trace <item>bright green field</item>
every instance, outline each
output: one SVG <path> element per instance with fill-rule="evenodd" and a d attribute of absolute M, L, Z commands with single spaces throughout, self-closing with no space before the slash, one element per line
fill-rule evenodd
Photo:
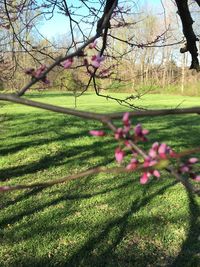
<path fill-rule="evenodd" d="M 181 185 L 175 183 L 172 177 L 163 173 L 162 177 L 159 182 L 154 181 L 145 186 L 139 184 L 139 173 L 118 175 L 110 174 L 101 174 L 44 189 L 39 189 L 0 194 L 0 267 L 11 266 L 15 267 L 24 266 L 72 266 L 95 267 L 102 266 L 109 267 L 113 266 L 124 267 L 141 266 L 148 267 L 163 266 L 200 267 L 200 200 L 188 194 Z M 0 185 L 43 181 L 58 178 L 97 166 L 114 166 L 114 150 L 117 144 L 111 137 L 100 138 L 89 136 L 88 130 L 101 128 L 100 123 L 62 115 L 37 109 L 4 102 L 0 109 Z M 172 116 L 140 119 L 146 129 L 150 130 L 149 141 L 146 145 L 147 149 L 154 140 L 165 142 L 178 151 L 200 145 L 200 117 L 196 115 Z M 136 102 L 136 104 L 152 108 L 167 107 L 174 108 L 178 106 L 186 107 L 199 105 L 200 98 L 194 97 L 183 97 L 163 95 L 146 95 L 143 99 Z M 126 110 L 114 102 L 88 95 L 78 99 L 78 108 L 91 111 L 108 112 Z M 51 93 L 44 93 L 40 95 L 35 93 L 29 96 L 33 99 L 68 107 L 73 107 L 73 99 L 69 94 Z M 135 117 L 133 124 L 139 122 Z"/>

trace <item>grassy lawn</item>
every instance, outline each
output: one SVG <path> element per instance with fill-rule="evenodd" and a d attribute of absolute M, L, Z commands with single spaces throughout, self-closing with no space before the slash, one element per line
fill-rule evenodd
<path fill-rule="evenodd" d="M 200 199 L 192 196 L 186 192 L 180 184 L 176 184 L 170 176 L 164 172 L 159 182 L 154 181 L 144 186 L 139 185 L 139 172 L 130 174 L 101 174 L 44 189 L 38 189 L 0 194 L 0 266 L 11 266 L 15 267 L 24 266 L 88 266 L 124 267 L 141 266 L 148 267 L 163 266 L 200 267 Z M 81 119 L 23 106 L 4 102 L 0 107 L 0 185 L 43 181 L 63 177 L 96 166 L 114 166 L 114 150 L 117 144 L 111 137 L 99 138 L 89 136 L 88 130 L 102 128 L 100 123 Z M 196 115 L 186 115 L 184 116 L 171 116 L 152 118 L 143 118 L 139 121 L 150 131 L 148 147 L 155 140 L 166 142 L 177 151 L 188 148 L 192 148 L 200 145 L 200 118 Z M 147 95 L 141 100 L 137 100 L 136 104 L 151 108 L 169 107 L 174 108 L 178 106 L 184 107 L 197 106 L 200 100 L 198 97 L 183 97 L 163 95 Z M 124 107 L 110 101 L 89 94 L 78 99 L 78 109 L 101 112 L 124 111 Z M 28 98 L 67 107 L 73 107 L 73 99 L 69 94 L 52 93 L 30 94 Z M 138 122 L 136 117 L 133 122 Z"/>

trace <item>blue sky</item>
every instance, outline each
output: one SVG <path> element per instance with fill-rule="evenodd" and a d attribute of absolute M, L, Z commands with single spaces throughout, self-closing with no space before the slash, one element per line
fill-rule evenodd
<path fill-rule="evenodd" d="M 41 24 L 40 28 L 40 32 L 46 37 L 48 38 L 52 38 L 55 36 L 66 34 L 69 32 L 69 26 L 66 19 L 63 15 L 57 14 L 55 14 L 55 15 L 52 19 Z M 151 6 L 152 7 L 159 10 L 161 8 L 161 4 L 160 0 L 140 0 L 140 5 L 144 5 L 148 7 L 147 8 Z M 78 2 L 80 5 L 80 2 L 76 0 L 70 0 L 71 3 L 72 1 L 75 6 Z"/>

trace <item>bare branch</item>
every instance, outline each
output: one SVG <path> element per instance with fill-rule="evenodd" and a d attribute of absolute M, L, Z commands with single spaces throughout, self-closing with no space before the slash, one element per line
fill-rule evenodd
<path fill-rule="evenodd" d="M 77 174 L 71 175 L 60 179 L 54 180 L 49 181 L 41 183 L 33 183 L 24 185 L 20 185 L 6 186 L 0 187 L 0 191 L 2 192 L 9 191 L 17 190 L 30 189 L 38 187 L 49 187 L 57 184 L 61 184 L 66 182 L 84 177 L 88 177 L 86 176 L 97 174 L 101 172 L 102 173 L 114 173 L 131 172 L 126 169 L 127 168 L 121 167 L 108 168 L 102 167 L 96 167 L 98 168 L 91 169 L 81 172 Z"/>
<path fill-rule="evenodd" d="M 0 100 L 13 102 L 14 103 L 18 103 L 24 105 L 30 106 L 43 109 L 48 110 L 59 113 L 71 115 L 84 118 L 86 119 L 95 120 L 101 121 L 106 123 L 114 119 L 121 119 L 124 113 L 125 112 L 99 114 L 101 113 L 99 113 L 87 112 L 74 109 L 67 108 L 56 106 L 50 104 L 42 103 L 37 101 L 33 101 L 28 99 L 21 98 L 13 94 L 0 94 Z M 191 107 L 193 108 L 171 109 L 160 109 L 154 110 L 134 111 L 130 111 L 129 113 L 131 117 L 148 117 L 148 116 L 152 117 L 161 116 L 174 115 L 195 114 L 200 114 L 200 107 Z"/>

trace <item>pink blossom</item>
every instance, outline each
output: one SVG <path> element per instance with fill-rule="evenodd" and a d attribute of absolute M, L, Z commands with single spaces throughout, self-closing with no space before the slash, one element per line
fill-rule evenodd
<path fill-rule="evenodd" d="M 123 129 L 122 128 L 118 128 L 116 132 L 115 133 L 115 139 L 118 140 L 122 138 L 123 136 Z"/>
<path fill-rule="evenodd" d="M 104 77 L 108 77 L 109 73 L 109 69 L 103 69 L 103 70 L 99 72 L 99 74 L 100 76 L 106 78 Z"/>
<path fill-rule="evenodd" d="M 124 134 L 128 134 L 130 130 L 130 126 L 124 126 L 123 131 Z"/>
<path fill-rule="evenodd" d="M 149 151 L 149 153 L 148 153 L 151 158 L 155 159 L 157 156 L 157 154 L 155 150 L 151 148 Z"/>
<path fill-rule="evenodd" d="M 182 165 L 181 165 L 179 169 L 181 173 L 185 173 L 189 172 L 190 169 L 188 165 L 184 164 Z"/>
<path fill-rule="evenodd" d="M 147 172 L 144 172 L 140 179 L 140 183 L 142 184 L 146 184 L 151 176 L 153 175 L 154 176 L 157 178 L 160 178 L 160 172 L 157 170 L 151 170 Z"/>
<path fill-rule="evenodd" d="M 155 160 L 151 160 L 149 164 L 150 168 L 151 167 L 157 164 L 158 162 Z"/>
<path fill-rule="evenodd" d="M 198 158 L 192 157 L 194 158 L 189 158 L 188 162 L 191 164 L 194 164 L 198 162 Z"/>
<path fill-rule="evenodd" d="M 138 160 L 134 158 L 130 160 L 132 161 L 127 165 L 126 169 L 131 170 L 135 170 L 136 169 L 138 164 Z"/>
<path fill-rule="evenodd" d="M 46 70 L 47 69 L 46 65 L 42 65 L 37 69 L 36 70 L 33 68 L 29 68 L 25 70 L 25 73 L 28 75 L 30 75 L 35 78 L 40 78 Z M 46 75 L 42 77 L 41 80 L 43 82 L 46 84 L 48 84 L 51 82 L 47 79 Z"/>
<path fill-rule="evenodd" d="M 129 127 L 130 126 L 129 113 L 130 112 L 126 112 L 125 114 L 124 112 L 123 119 L 122 120 L 124 125 Z"/>
<path fill-rule="evenodd" d="M 187 161 L 187 162 L 181 164 L 178 168 L 178 172 L 181 174 L 183 174 L 188 173 L 188 174 L 190 177 L 191 178 L 198 181 L 199 177 L 198 179 L 199 176 L 197 174 L 197 177 L 194 171 L 193 173 L 193 165 L 197 163 L 198 161 L 198 159 L 194 157 L 193 158 L 189 158 Z"/>
<path fill-rule="evenodd" d="M 66 69 L 70 68 L 73 62 L 73 58 L 68 58 L 70 59 L 65 60 L 62 64 L 64 68 L 65 69 Z"/>
<path fill-rule="evenodd" d="M 93 55 L 91 59 L 92 62 L 90 63 L 94 66 L 92 67 L 99 68 L 101 63 L 104 59 L 104 57 L 99 55 Z"/>
<path fill-rule="evenodd" d="M 147 183 L 149 178 L 151 175 L 149 172 L 144 172 L 142 176 L 140 178 L 140 183 L 142 184 L 146 184 Z"/>
<path fill-rule="evenodd" d="M 125 155 L 125 152 L 119 148 L 116 148 L 115 153 L 115 157 L 117 162 L 120 163 L 121 163 Z"/>
<path fill-rule="evenodd" d="M 93 43 L 89 44 L 89 49 L 93 49 L 96 48 L 97 42 L 97 41 L 96 39 Z"/>
<path fill-rule="evenodd" d="M 153 159 L 152 160 L 149 156 L 149 158 L 146 158 L 144 161 L 143 165 L 145 168 L 155 166 L 153 165 L 157 164 L 157 161 Z"/>
<path fill-rule="evenodd" d="M 149 134 L 149 130 L 145 129 L 143 129 L 142 132 L 143 135 L 145 135 Z"/>
<path fill-rule="evenodd" d="M 200 182 L 200 175 L 196 175 L 198 176 L 195 176 L 194 180 L 198 182 Z"/>
<path fill-rule="evenodd" d="M 131 148 L 132 147 L 129 141 L 127 140 L 125 140 L 124 143 L 126 147 Z"/>
<path fill-rule="evenodd" d="M 171 157 L 175 157 L 176 155 L 174 151 L 168 146 L 164 143 L 159 144 L 158 142 L 155 142 L 152 146 L 148 153 L 150 157 L 155 159 L 156 158 L 160 157 L 162 159 L 166 159 L 168 154 Z"/>
<path fill-rule="evenodd" d="M 157 170 L 153 170 L 153 173 L 152 173 L 155 177 L 160 178 L 160 172 Z"/>
<path fill-rule="evenodd" d="M 152 148 L 153 149 L 156 151 L 157 151 L 159 147 L 159 143 L 158 142 L 154 142 L 156 143 L 153 143 Z"/>
<path fill-rule="evenodd" d="M 10 190 L 10 187 L 8 186 L 0 186 L 0 193 L 2 191 L 6 191 Z"/>
<path fill-rule="evenodd" d="M 46 65 L 42 65 L 34 72 L 33 76 L 36 78 L 38 78 L 43 74 L 46 69 Z"/>
<path fill-rule="evenodd" d="M 150 166 L 150 164 L 151 158 L 149 157 L 150 158 L 146 158 L 144 161 L 143 166 L 146 168 Z"/>
<path fill-rule="evenodd" d="M 144 136 L 146 135 L 150 132 L 149 131 L 145 129 L 142 128 L 141 124 L 137 124 L 134 129 L 135 136 L 136 140 L 147 141 L 147 138 Z"/>
<path fill-rule="evenodd" d="M 94 136 L 104 136 L 105 134 L 105 132 L 101 130 L 90 130 L 89 133 Z"/>
<path fill-rule="evenodd" d="M 158 151 L 158 153 L 161 158 L 165 159 L 167 156 L 166 157 L 167 149 L 167 145 L 164 143 L 163 143 L 159 146 Z"/>
<path fill-rule="evenodd" d="M 137 136 L 141 136 L 142 134 L 142 128 L 141 124 L 137 124 L 134 129 L 135 135 Z"/>

